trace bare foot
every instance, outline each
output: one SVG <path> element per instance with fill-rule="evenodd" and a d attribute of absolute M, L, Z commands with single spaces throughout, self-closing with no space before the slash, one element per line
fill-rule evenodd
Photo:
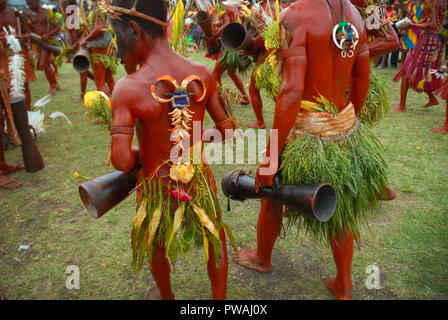
<path fill-rule="evenodd" d="M 55 94 L 57 90 L 56 87 L 51 87 L 48 92 L 49 95 L 54 95 Z"/>
<path fill-rule="evenodd" d="M 151 288 L 147 291 L 146 298 L 148 300 L 162 300 L 162 297 L 160 291 L 157 286 L 155 286 Z M 174 300 L 174 295 L 168 299 L 169 300 Z"/>
<path fill-rule="evenodd" d="M 16 172 L 17 171 L 22 170 L 24 169 L 24 165 L 9 165 L 5 162 L 0 164 L 0 174 L 6 175 L 10 173 Z"/>
<path fill-rule="evenodd" d="M 75 102 L 80 103 L 84 102 L 84 98 L 82 95 L 76 99 Z"/>
<path fill-rule="evenodd" d="M 430 129 L 431 132 L 439 133 L 444 134 L 448 134 L 448 126 L 442 126 L 444 127 L 434 128 Z"/>
<path fill-rule="evenodd" d="M 264 123 L 265 122 L 261 122 L 255 121 L 256 122 L 252 122 L 245 125 L 250 128 L 254 128 L 265 129 L 266 127 Z"/>
<path fill-rule="evenodd" d="M 233 257 L 235 261 L 236 262 L 241 265 L 247 268 L 259 271 L 260 272 L 271 272 L 272 270 L 272 266 L 270 263 L 267 265 L 262 265 L 258 260 L 256 256 L 256 252 L 254 250 L 244 249 L 238 249 L 238 251 L 234 253 Z"/>
<path fill-rule="evenodd" d="M 396 192 L 387 186 L 385 188 L 386 193 L 385 197 L 380 197 L 380 200 L 387 201 L 391 201 L 395 199 L 397 195 L 396 196 Z"/>
<path fill-rule="evenodd" d="M 394 107 L 396 108 L 391 108 L 391 110 L 402 112 L 406 112 L 406 107 L 404 106 L 398 105 L 400 106 Z"/>
<path fill-rule="evenodd" d="M 20 181 L 14 180 L 2 175 L 0 175 L 0 189 L 10 189 L 19 187 L 23 183 Z"/>
<path fill-rule="evenodd" d="M 439 105 L 439 101 L 436 99 L 430 99 L 426 104 L 421 107 L 423 108 L 427 108 L 432 106 Z"/>
<path fill-rule="evenodd" d="M 241 104 L 244 105 L 250 105 L 250 98 L 246 95 L 244 96 L 243 97 L 241 101 Z"/>
<path fill-rule="evenodd" d="M 339 300 L 352 300 L 351 291 L 352 290 L 344 290 L 340 288 L 339 287 L 336 283 L 336 279 L 332 277 L 323 277 L 321 280 L 328 289 L 334 293 Z"/>

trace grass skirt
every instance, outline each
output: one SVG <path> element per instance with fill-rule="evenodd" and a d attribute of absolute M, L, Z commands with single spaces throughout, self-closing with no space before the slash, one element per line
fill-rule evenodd
<path fill-rule="evenodd" d="M 397 82 L 402 78 L 408 80 L 410 87 L 417 92 L 432 92 L 440 88 L 442 84 L 442 80 L 431 73 L 431 70 L 439 70 L 440 68 L 443 54 L 444 44 L 443 38 L 438 33 L 428 32 L 420 32 L 416 45 L 411 51 L 403 64 L 393 79 L 393 81 Z"/>
<path fill-rule="evenodd" d="M 115 56 L 111 56 L 98 53 L 92 53 L 91 56 L 92 64 L 96 64 L 100 62 L 102 63 L 105 68 L 110 70 L 115 75 L 119 68 L 121 63 L 119 58 Z"/>
<path fill-rule="evenodd" d="M 179 188 L 178 183 L 172 181 L 164 185 L 160 179 L 154 178 L 145 178 L 141 177 L 137 197 L 138 204 L 132 232 L 133 268 L 137 270 L 141 269 L 145 256 L 151 264 L 153 250 L 157 244 L 165 247 L 167 258 L 174 264 L 178 255 L 186 252 L 193 246 L 203 246 L 205 259 L 208 262 L 208 251 L 209 245 L 213 245 L 217 263 L 219 256 L 221 241 L 220 237 L 221 227 L 224 227 L 233 244 L 233 239 L 228 226 L 223 223 L 220 207 L 216 194 L 215 181 L 208 167 L 195 170 L 194 176 L 189 184 L 183 186 L 186 193 L 192 197 L 192 201 L 179 201 L 177 197 L 170 196 L 169 190 L 175 190 Z"/>
<path fill-rule="evenodd" d="M 305 184 L 328 183 L 333 185 L 337 192 L 337 205 L 335 213 L 329 221 L 322 223 L 310 218 L 287 211 L 288 226 L 297 225 L 304 228 L 319 240 L 328 239 L 328 235 L 343 234 L 346 226 L 350 229 L 356 240 L 360 239 L 360 226 L 365 220 L 367 212 L 375 208 L 379 202 L 380 196 L 385 194 L 387 165 L 382 157 L 383 148 L 379 140 L 362 123 L 357 123 L 348 135 L 338 141 L 330 138 L 305 135 L 297 137 L 286 145 L 282 155 L 281 173 L 285 184 Z"/>
<path fill-rule="evenodd" d="M 388 86 L 386 81 L 372 68 L 371 71 L 371 80 L 367 98 L 364 106 L 358 116 L 359 121 L 364 124 L 368 126 L 372 126 L 380 120 L 386 117 L 389 110 L 389 106 L 388 97 L 386 89 Z"/>
<path fill-rule="evenodd" d="M 228 71 L 234 72 L 238 72 L 243 74 L 252 68 L 253 64 L 252 58 L 245 56 L 242 52 L 238 50 L 234 50 L 224 49 L 219 59 L 220 62 L 225 66 Z"/>

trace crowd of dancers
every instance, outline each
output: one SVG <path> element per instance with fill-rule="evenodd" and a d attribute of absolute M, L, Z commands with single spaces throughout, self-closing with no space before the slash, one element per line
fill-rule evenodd
<path fill-rule="evenodd" d="M 402 54 L 402 63 L 392 81 L 401 81 L 400 104 L 391 110 L 405 112 L 408 88 L 428 95 L 427 108 L 440 104 L 436 96 L 447 101 L 447 117 L 444 125 L 432 132 L 448 133 L 448 74 L 444 68 L 446 36 L 445 21 L 447 5 L 445 0 L 375 1 L 360 0 L 290 1 L 183 1 L 137 0 L 91 1 L 61 0 L 55 10 L 42 7 L 39 0 L 27 0 L 27 7 L 22 12 L 8 7 L 6 0 L 0 0 L 0 82 L 2 90 L 0 137 L 4 131 L 12 141 L 24 144 L 30 141 L 22 132 L 30 129 L 19 121 L 16 105 L 31 107 L 29 83 L 36 80 L 35 71 L 43 71 L 52 95 L 63 89 L 58 83 L 58 68 L 63 61 L 72 63 L 80 76 L 80 101 L 84 101 L 88 79 L 93 79 L 97 90 L 112 100 L 114 119 L 110 122 L 112 163 L 119 171 L 132 171 L 140 163 L 144 168 L 139 172 L 138 205 L 132 233 L 134 264 L 139 267 L 147 256 L 158 287 L 147 294 L 153 298 L 173 298 L 169 277 L 169 262 L 192 243 L 203 243 L 214 298 L 225 298 L 227 281 L 226 225 L 220 212 L 213 175 L 206 163 L 196 167 L 191 162 L 170 163 L 163 158 L 172 146 L 172 136 L 181 150 L 183 139 L 190 139 L 191 121 L 201 121 L 206 108 L 216 124 L 216 130 L 234 129 L 237 123 L 231 107 L 226 107 L 221 78 L 226 71 L 239 92 L 231 102 L 252 106 L 256 119 L 246 127 L 266 128 L 260 91 L 265 89 L 276 103 L 273 127 L 279 130 L 279 153 L 271 156 L 282 163 L 273 174 L 260 174 L 266 163 L 257 170 L 256 187 L 272 187 L 275 175 L 281 171 L 283 183 L 290 185 L 327 182 L 336 187 L 339 201 L 334 216 L 327 224 L 305 217 L 301 223 L 318 237 L 329 241 L 338 271 L 337 278 L 323 278 L 324 284 L 340 299 L 351 299 L 351 279 L 350 272 L 354 241 L 359 241 L 362 217 L 380 201 L 394 200 L 397 194 L 387 185 L 386 162 L 381 158 L 382 147 L 370 131 L 371 127 L 387 113 L 384 87 L 379 86 L 378 75 L 369 65 L 385 66 L 390 55 L 392 66 L 398 66 L 398 53 Z M 234 260 L 245 267 L 263 272 L 272 271 L 271 254 L 279 232 L 279 218 L 289 210 L 278 202 L 262 199 L 259 219 L 257 250 L 240 249 L 235 252 Z M 21 183 L 5 176 L 24 167 L 8 165 L 0 147 L 0 190 L 18 187 Z M 181 56 L 202 47 L 206 48 L 206 57 L 217 61 L 211 73 Z M 44 167 L 36 147 L 22 149 L 32 161 L 25 161 L 25 169 L 32 173 Z M 122 64 L 128 75 L 115 87 L 114 75 Z M 135 120 L 139 120 L 139 149 L 132 146 Z M 238 73 L 251 72 L 248 92 Z M 68 11 L 72 5 L 79 19 L 75 28 L 67 22 L 74 13 Z M 316 22 L 322 16 L 331 23 L 332 35 L 327 25 Z M 169 109 L 167 124 L 156 117 Z M 305 157 L 309 150 L 321 150 L 319 156 Z M 312 181 L 305 174 L 314 170 L 313 178 L 321 181 Z M 18 63 L 23 74 L 17 73 L 13 63 Z M 20 44 L 20 50 L 12 44 L 15 38 Z M 163 95 L 160 88 L 174 92 Z M 150 83 L 152 91 L 144 89 Z"/>

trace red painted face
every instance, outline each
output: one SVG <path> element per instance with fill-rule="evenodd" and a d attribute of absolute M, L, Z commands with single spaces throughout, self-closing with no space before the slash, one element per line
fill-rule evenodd
<path fill-rule="evenodd" d="M 111 24 L 114 30 L 116 36 L 117 44 L 117 55 L 122 61 L 124 63 L 129 67 L 133 67 L 138 65 L 136 50 L 136 41 L 134 35 L 130 30 L 130 28 L 123 27 L 123 23 L 113 19 Z"/>

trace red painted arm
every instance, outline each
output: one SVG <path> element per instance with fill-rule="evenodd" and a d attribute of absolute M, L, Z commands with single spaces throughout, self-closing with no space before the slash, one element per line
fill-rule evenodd
<path fill-rule="evenodd" d="M 95 24 L 95 27 L 85 38 L 84 37 L 80 43 L 81 46 L 84 46 L 86 42 L 95 39 L 99 37 L 104 33 L 103 29 L 107 26 L 105 21 L 99 18 L 98 18 Z"/>
<path fill-rule="evenodd" d="M 367 96 L 370 84 L 370 59 L 368 49 L 365 43 L 361 45 L 361 46 L 355 61 L 352 73 L 353 77 L 353 83 L 350 92 L 350 98 L 352 103 L 354 104 L 355 112 L 358 115 L 365 103 Z"/>
<path fill-rule="evenodd" d="M 295 28 L 289 47 L 301 47 L 304 49 L 301 55 L 296 56 L 285 59 L 282 71 L 282 84 L 277 98 L 272 130 L 277 130 L 277 141 L 273 140 L 272 135 L 270 136 L 267 148 L 266 158 L 258 169 L 255 183 L 257 192 L 260 183 L 264 186 L 272 186 L 274 177 L 278 169 L 278 164 L 279 154 L 286 143 L 287 138 L 297 118 L 305 85 L 307 65 L 306 46 L 307 31 L 302 25 Z M 270 168 L 267 175 L 262 173 L 266 168 Z M 277 154 L 270 154 L 270 150 L 277 150 Z M 271 146 L 276 143 L 277 148 Z"/>
<path fill-rule="evenodd" d="M 222 137 L 225 137 L 225 129 L 231 129 L 231 130 L 235 129 L 231 121 L 228 122 L 229 116 L 224 108 L 223 103 L 220 96 L 217 88 L 216 87 L 216 83 L 212 75 L 210 75 L 206 83 L 209 85 L 208 90 L 210 90 L 210 96 L 206 107 L 209 114 L 212 119 L 216 124 L 215 128 L 221 132 Z M 213 142 L 218 142 L 217 140 Z"/>
<path fill-rule="evenodd" d="M 378 56 L 384 55 L 388 53 L 393 52 L 399 49 L 399 39 L 392 25 L 389 23 L 382 29 L 385 34 L 386 32 L 386 37 L 381 34 L 377 35 L 374 40 L 368 44 L 370 56 L 371 60 L 372 59 Z"/>
<path fill-rule="evenodd" d="M 112 102 L 112 107 L 113 119 L 112 128 L 117 126 L 122 127 L 134 127 L 135 121 L 134 117 L 132 113 L 130 104 L 127 98 L 129 94 L 129 89 L 125 87 L 123 80 L 116 83 L 113 93 Z M 133 135 L 123 134 L 114 134 L 112 137 L 112 145 L 111 162 L 116 169 L 122 171 L 129 171 L 134 167 L 136 160 L 136 156 L 135 156 L 132 144 Z"/>

